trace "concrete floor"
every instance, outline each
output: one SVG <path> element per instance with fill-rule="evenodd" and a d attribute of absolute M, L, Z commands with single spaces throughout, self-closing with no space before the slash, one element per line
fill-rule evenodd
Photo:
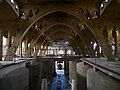
<path fill-rule="evenodd" d="M 51 86 L 50 90 L 69 90 L 69 85 L 68 80 L 66 76 L 61 74 L 57 74 L 57 76 L 53 78 L 51 85 Z"/>

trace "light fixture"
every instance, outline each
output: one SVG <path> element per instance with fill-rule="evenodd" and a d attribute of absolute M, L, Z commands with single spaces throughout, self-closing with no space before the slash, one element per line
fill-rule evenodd
<path fill-rule="evenodd" d="M 103 2 L 101 5 L 101 8 L 105 7 L 104 6 Z"/>
<path fill-rule="evenodd" d="M 10 2 L 14 4 L 14 0 L 10 0 L 12 1 Z"/>
<path fill-rule="evenodd" d="M 26 19 L 25 14 L 23 11 L 21 18 L 24 19 Z"/>
<path fill-rule="evenodd" d="M 23 11 L 22 15 L 24 16 L 25 14 Z"/>
<path fill-rule="evenodd" d="M 18 5 L 15 5 L 15 8 L 18 9 Z"/>
<path fill-rule="evenodd" d="M 41 50 L 43 47 L 43 45 L 41 45 Z"/>
<path fill-rule="evenodd" d="M 106 4 L 109 0 L 105 0 Z"/>
<path fill-rule="evenodd" d="M 36 28 L 39 26 L 35 25 L 35 29 Z"/>
<path fill-rule="evenodd" d="M 89 20 L 90 18 L 91 17 L 86 18 Z"/>
<path fill-rule="evenodd" d="M 97 45 L 96 41 L 93 45 L 93 49 L 95 50 Z"/>
<path fill-rule="evenodd" d="M 93 43 L 91 40 L 91 45 Z"/>

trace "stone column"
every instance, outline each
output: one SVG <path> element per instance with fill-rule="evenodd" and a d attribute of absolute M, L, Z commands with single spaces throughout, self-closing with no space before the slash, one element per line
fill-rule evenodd
<path fill-rule="evenodd" d="M 52 73 L 52 74 L 56 72 L 55 63 L 55 61 L 51 61 Z"/>
<path fill-rule="evenodd" d="M 72 79 L 72 90 L 77 90 L 76 87 L 76 80 L 74 79 Z"/>
<path fill-rule="evenodd" d="M 35 50 L 34 57 L 36 58 L 39 51 L 39 48 L 37 44 L 35 46 Z"/>
<path fill-rule="evenodd" d="M 93 48 L 93 44 L 89 46 L 88 47 L 88 54 L 89 56 L 94 58 L 95 56 L 95 50 Z"/>
<path fill-rule="evenodd" d="M 35 56 L 36 58 L 39 50 L 39 49 L 37 44 L 36 45 L 36 49 Z"/>
<path fill-rule="evenodd" d="M 69 76 L 69 61 L 64 61 L 64 68 L 65 74 Z"/>
<path fill-rule="evenodd" d="M 33 56 L 35 59 L 36 55 L 36 44 L 33 48 Z"/>
<path fill-rule="evenodd" d="M 28 52 L 27 54 L 28 46 L 28 38 L 26 38 L 25 41 L 25 54 L 26 58 L 27 56 Z"/>
<path fill-rule="evenodd" d="M 40 47 L 40 57 L 43 53 L 43 48 L 41 44 Z"/>
<path fill-rule="evenodd" d="M 29 47 L 31 48 L 28 48 L 27 57 L 30 57 L 31 55 L 32 50 L 31 49 L 33 48 Z"/>
<path fill-rule="evenodd" d="M 53 53 L 53 57 L 55 54 L 55 53 L 54 49 L 51 49 Z"/>
<path fill-rule="evenodd" d="M 43 80 L 42 78 L 41 90 L 47 90 L 47 79 L 45 77 Z"/>
<path fill-rule="evenodd" d="M 117 47 L 118 59 L 120 62 L 120 30 L 118 30 L 117 33 Z"/>
<path fill-rule="evenodd" d="M 3 39 L 2 30 L 0 30 L 0 61 L 2 61 L 2 60 L 3 48 L 2 50 L 3 46 Z"/>
<path fill-rule="evenodd" d="M 49 77 L 50 75 L 49 74 L 51 73 L 49 73 L 52 68 L 49 68 L 49 61 L 43 61 L 42 64 L 42 76 L 43 78 L 47 78 L 49 81 Z"/>
<path fill-rule="evenodd" d="M 12 40 L 11 33 L 12 32 L 8 31 L 8 35 L 7 42 L 7 47 L 10 48 L 11 44 L 11 38 Z"/>
<path fill-rule="evenodd" d="M 11 32 L 9 30 L 8 33 L 7 44 L 6 43 L 7 47 L 7 50 L 6 55 L 8 53 L 11 46 L 12 40 Z"/>
<path fill-rule="evenodd" d="M 20 46 L 21 48 L 21 58 L 22 56 L 22 41 Z"/>
<path fill-rule="evenodd" d="M 69 61 L 69 78 L 71 82 L 73 78 L 74 79 L 76 80 L 77 75 L 76 74 L 76 62 L 74 61 Z"/>
<path fill-rule="evenodd" d="M 114 61 L 115 59 L 112 53 L 112 50 L 108 42 L 108 38 L 104 38 L 106 37 L 102 34 L 106 34 L 101 32 L 102 28 L 97 29 L 99 28 L 94 28 L 95 31 L 98 38 L 97 41 L 98 43 L 101 47 L 102 53 L 105 58 L 110 61 Z"/>
<path fill-rule="evenodd" d="M 45 56 L 46 48 L 44 45 L 43 47 L 42 50 L 43 48 L 42 54 L 44 54 Z"/>
<path fill-rule="evenodd" d="M 21 47 L 19 45 L 18 49 L 19 47 L 19 57 L 21 54 Z"/>
<path fill-rule="evenodd" d="M 106 59 L 108 59 L 110 61 L 114 61 L 115 60 L 113 54 L 112 53 L 112 49 L 107 45 L 101 45 L 102 52 Z"/>
<path fill-rule="evenodd" d="M 28 57 L 32 57 L 33 51 L 34 51 L 33 47 L 30 47 L 28 50 Z"/>

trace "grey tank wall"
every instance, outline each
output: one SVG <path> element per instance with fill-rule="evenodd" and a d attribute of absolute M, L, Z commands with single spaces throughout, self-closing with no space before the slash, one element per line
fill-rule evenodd
<path fill-rule="evenodd" d="M 115 79 L 116 78 L 113 78 L 107 75 L 102 72 L 98 71 L 94 71 L 93 69 L 89 69 L 87 72 L 87 90 L 120 90 L 120 81 Z"/>
<path fill-rule="evenodd" d="M 78 67 L 76 68 L 77 74 L 77 90 L 87 90 L 87 70 L 91 68 L 89 65 L 85 65 L 84 62 L 79 62 L 79 64 L 78 62 L 76 66 Z"/>
<path fill-rule="evenodd" d="M 0 80 L 0 90 L 29 90 L 29 70 L 27 68 L 23 67 L 21 68 L 19 68 L 11 72 L 6 75 L 1 79 Z"/>
<path fill-rule="evenodd" d="M 76 62 L 74 61 L 69 61 L 69 79 L 71 83 L 73 78 L 75 81 L 77 79 L 76 70 Z"/>
<path fill-rule="evenodd" d="M 28 90 L 40 90 L 41 86 L 41 74 L 42 76 L 41 71 L 41 64 L 35 63 L 31 64 L 33 65 L 28 64 L 27 67 L 29 70 L 29 87 L 30 89 Z"/>

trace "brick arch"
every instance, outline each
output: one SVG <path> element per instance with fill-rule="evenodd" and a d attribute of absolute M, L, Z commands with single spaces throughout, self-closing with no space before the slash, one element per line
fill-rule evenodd
<path fill-rule="evenodd" d="M 48 37 L 47 36 L 45 40 L 43 40 L 42 45 L 44 43 L 47 38 L 51 37 L 51 35 L 56 34 L 54 33 L 59 33 L 60 31 L 66 33 L 69 37 L 71 36 L 74 41 L 77 43 L 76 48 L 78 47 L 78 44 L 82 51 L 84 50 L 82 49 L 86 49 L 82 46 L 84 45 L 80 45 L 85 43 L 80 37 L 81 42 L 78 42 L 76 39 L 78 38 L 72 37 L 73 36 L 68 33 L 71 33 L 67 30 L 68 31 L 61 29 L 63 30 L 56 30 L 51 33 L 50 32 Z M 72 31 L 71 28 L 70 30 Z M 73 31 L 73 33 L 74 33 L 74 32 Z M 74 44 L 75 44 L 75 43 L 74 42 Z M 87 47 L 87 46 L 86 45 L 86 47 Z M 70 35 L 70 36 L 69 36 L 69 35 Z"/>
<path fill-rule="evenodd" d="M 32 20 L 32 19 L 29 21 L 33 21 L 26 30 L 26 31 L 29 30 L 30 27 L 36 22 L 40 19 L 49 14 L 60 11 L 61 12 L 69 14 L 74 17 L 80 21 L 82 21 L 85 25 L 86 23 L 86 25 L 93 34 L 100 46 L 102 46 L 102 50 L 105 57 L 106 56 L 108 60 L 115 60 L 112 54 L 111 47 L 110 49 L 109 45 L 102 34 L 101 31 L 100 32 L 98 28 L 96 28 L 98 29 L 94 28 L 93 29 L 95 22 L 92 26 L 88 21 L 84 20 L 83 19 L 78 13 L 77 14 L 74 8 L 74 11 L 70 10 L 60 9 L 62 10 L 56 9 L 55 8 L 51 10 L 48 10 L 48 12 L 44 12 L 46 13 L 40 15 L 39 13 L 37 18 L 37 15 L 35 18 L 37 19 L 33 20 L 35 19 Z"/>
<path fill-rule="evenodd" d="M 84 18 L 80 16 L 78 12 L 79 11 L 75 9 L 77 8 L 72 7 L 72 10 L 70 7 L 69 10 L 66 8 L 62 8 L 60 9 L 52 7 L 53 8 L 47 8 L 43 10 L 42 11 L 44 12 L 40 12 L 34 16 L 29 20 L 29 24 L 30 25 L 26 26 L 25 32 L 21 35 L 23 36 L 20 36 L 20 39 L 18 36 L 18 41 L 16 41 L 15 45 L 18 46 L 20 42 L 21 42 L 28 31 L 32 25 L 42 18 L 49 14 L 56 12 L 59 12 L 57 11 L 62 12 L 68 14 L 75 18 L 81 22 L 83 22 L 85 25 L 86 23 L 86 25 L 93 34 L 99 44 L 100 45 L 104 44 L 107 46 L 103 46 L 102 49 L 104 52 L 103 54 L 109 59 L 107 60 L 114 60 L 114 58 L 111 52 L 111 47 L 110 49 L 109 45 L 105 40 L 103 36 L 99 30 L 92 27 L 94 26 L 90 24 L 90 23 L 83 19 Z M 99 37 L 100 39 L 97 38 Z M 97 36 L 98 34 L 99 36 Z M 14 51 L 13 49 L 12 51 Z"/>
<path fill-rule="evenodd" d="M 92 28 L 91 25 L 84 21 L 86 20 L 82 19 L 82 17 L 77 13 L 75 11 L 62 9 L 60 10 L 55 8 L 52 10 L 47 10 L 47 13 L 45 9 L 44 12 L 44 13 L 39 12 L 38 14 L 34 16 L 29 20 L 29 24 L 26 28 L 25 31 L 22 36 L 20 40 L 21 41 L 24 37 L 32 25 L 34 24 L 41 19 L 48 15 L 56 12 L 60 12 L 70 15 L 70 16 L 75 18 L 80 22 L 84 23 L 89 29 L 89 31 L 90 29 L 96 39 L 97 37 Z"/>
<path fill-rule="evenodd" d="M 28 48 L 31 48 L 36 44 L 38 40 L 42 35 L 42 33 L 46 32 L 46 31 L 55 26 L 60 25 L 64 26 L 70 29 L 71 30 L 76 30 L 74 29 L 69 25 L 61 23 L 55 23 L 53 24 L 54 23 L 51 24 L 42 30 L 41 31 L 38 37 L 35 42 L 30 41 L 32 42 L 31 43 L 32 45 Z M 82 42 L 86 45 L 84 41 L 84 39 L 83 41 L 81 37 Z"/>
<path fill-rule="evenodd" d="M 61 38 L 67 40 L 69 43 L 70 41 L 70 43 L 72 46 L 75 52 L 77 53 L 76 46 L 72 40 L 69 40 L 71 39 L 67 36 L 66 35 L 64 32 L 62 35 L 61 35 L 57 33 L 56 36 L 51 36 L 50 40 L 54 41 L 55 40 L 59 38 Z M 48 46 L 50 42 L 49 41 L 45 43 L 44 41 L 46 47 L 47 46 Z"/>

